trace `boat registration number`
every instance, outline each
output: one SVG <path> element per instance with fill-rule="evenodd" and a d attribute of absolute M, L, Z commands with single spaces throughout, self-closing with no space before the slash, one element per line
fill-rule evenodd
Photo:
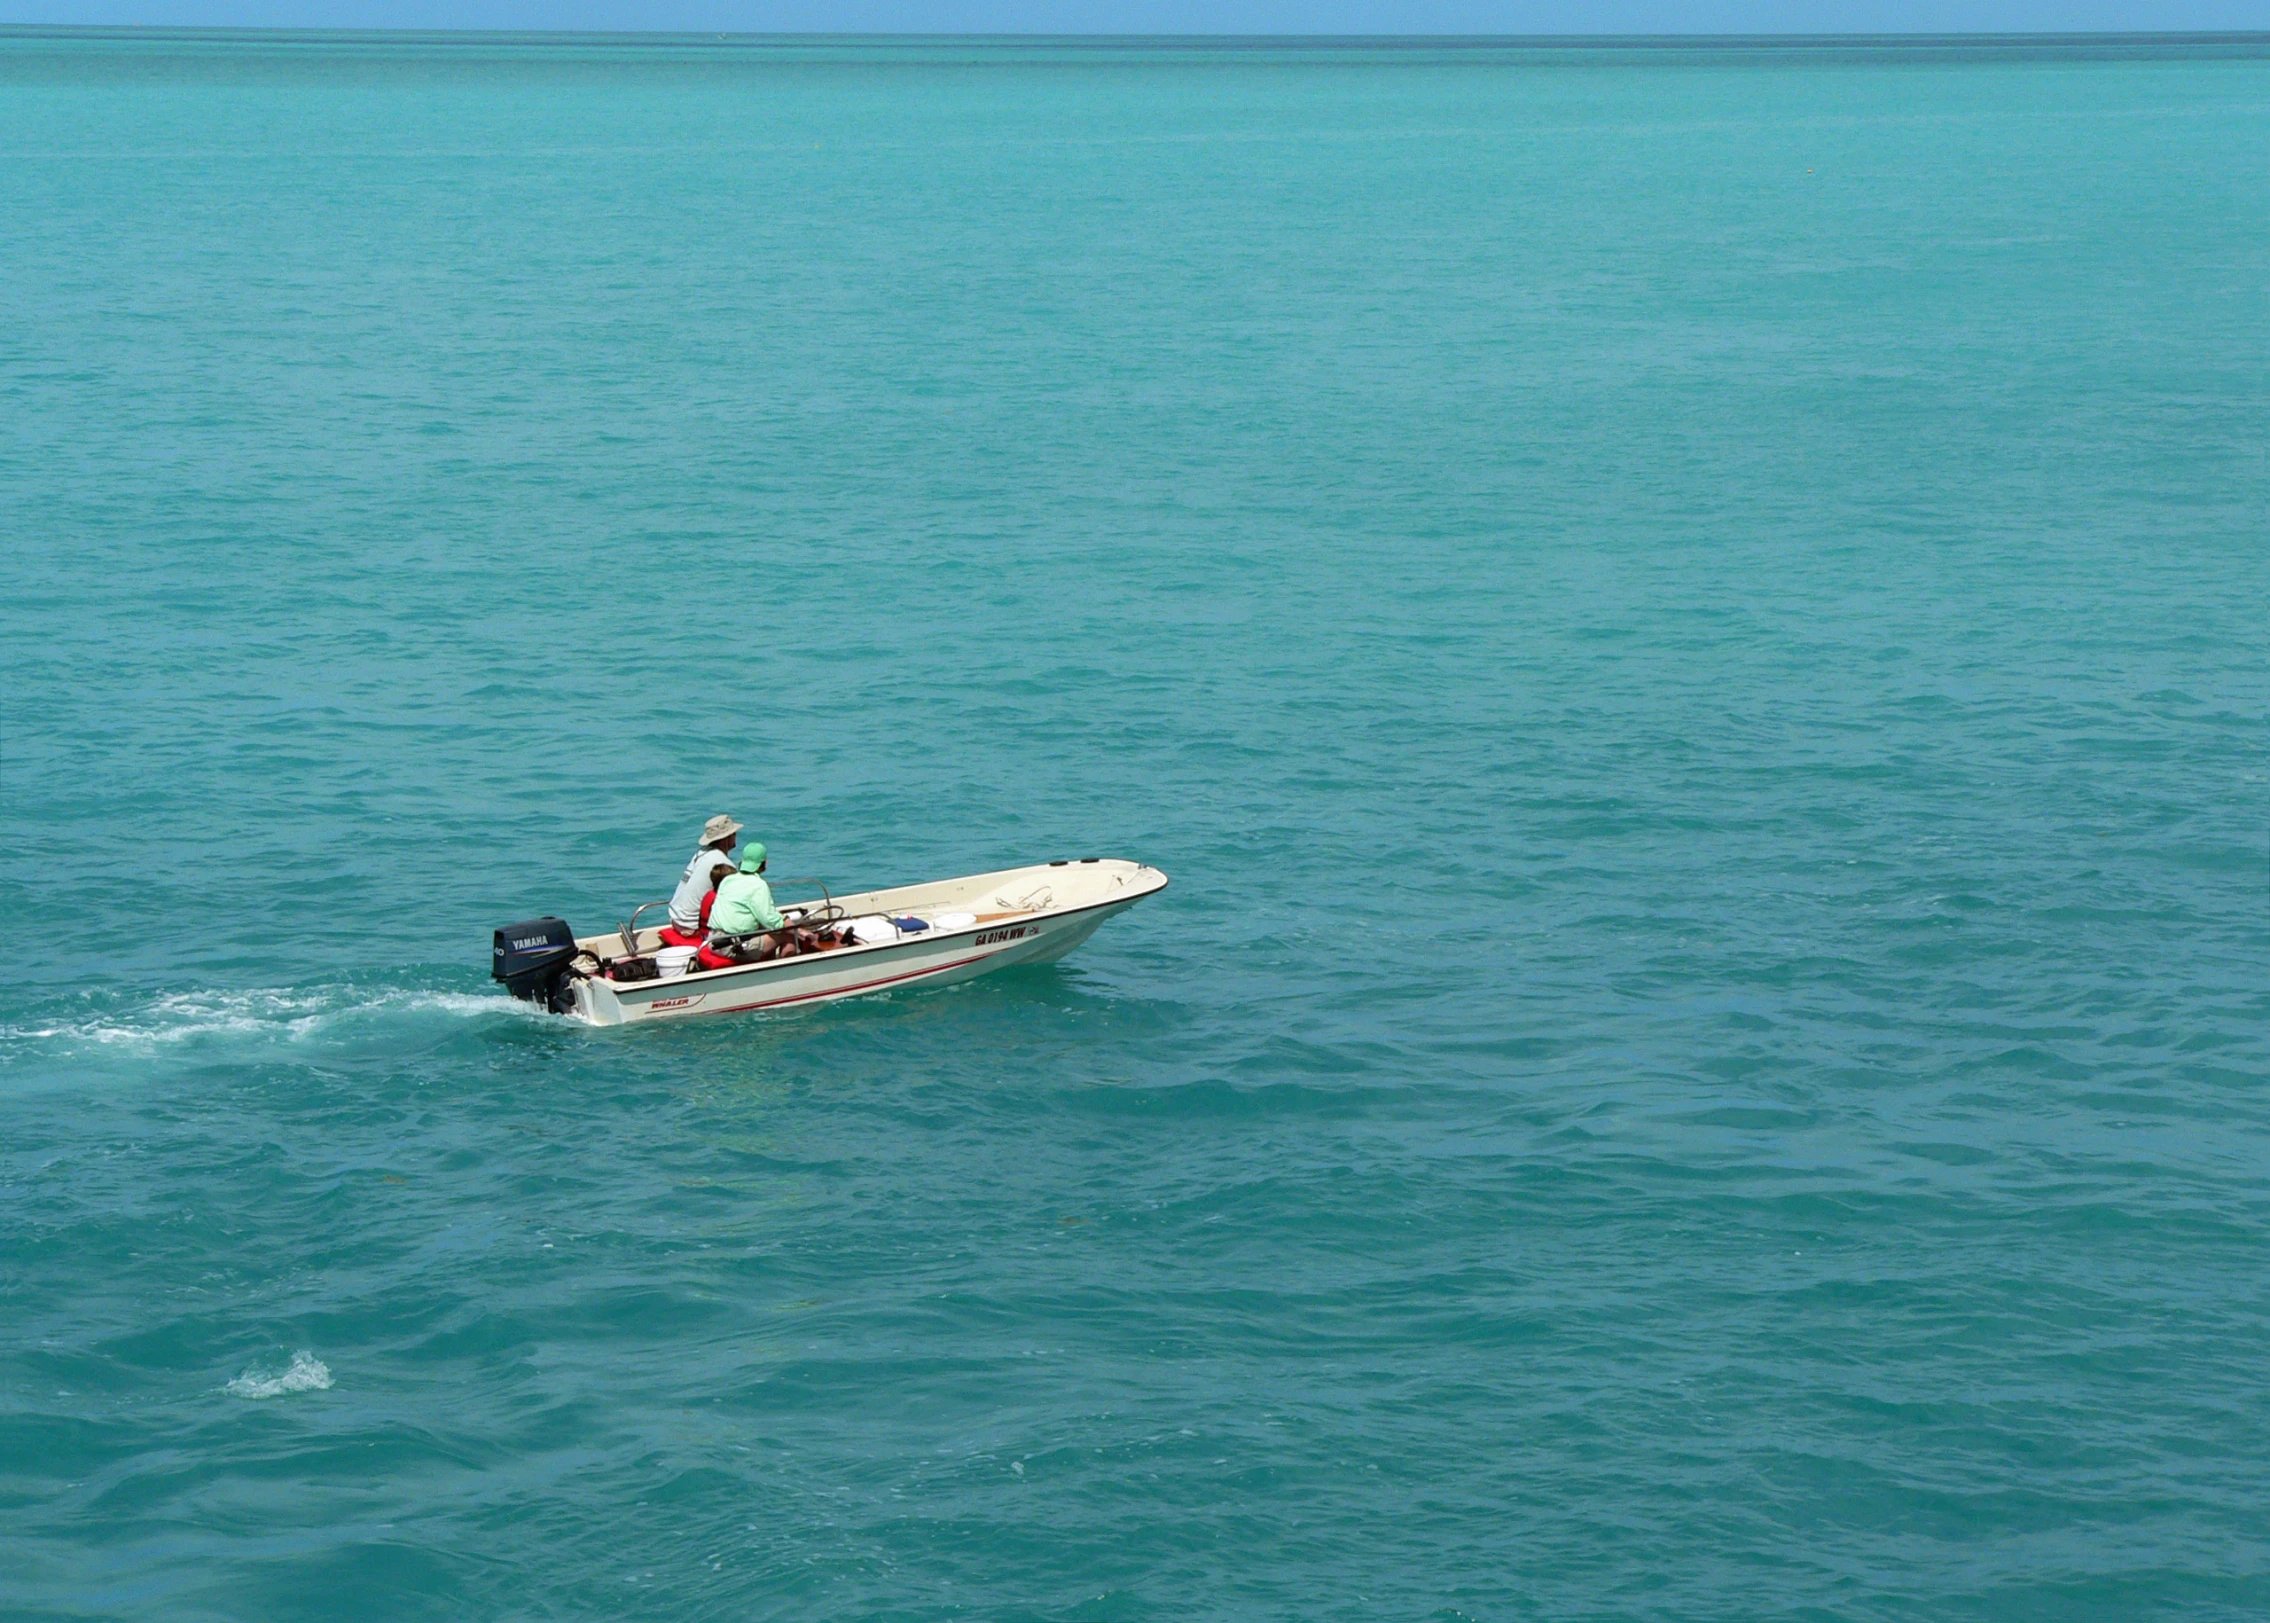
<path fill-rule="evenodd" d="M 975 939 L 973 944 L 980 947 L 1014 940 L 1038 933 L 1038 926 L 1018 926 L 979 934 Z"/>

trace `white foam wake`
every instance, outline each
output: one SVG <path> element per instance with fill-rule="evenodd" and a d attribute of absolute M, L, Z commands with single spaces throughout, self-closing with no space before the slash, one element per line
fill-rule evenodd
<path fill-rule="evenodd" d="M 296 1042 L 326 1031 L 375 1018 L 434 1013 L 460 1017 L 517 1017 L 533 1010 L 498 993 L 485 995 L 392 988 L 369 989 L 337 984 L 310 988 L 258 988 L 229 991 L 191 991 L 162 994 L 142 1004 L 76 1017 L 0 1025 L 0 1045 L 58 1040 L 116 1048 L 163 1050 L 209 1038 Z"/>
<path fill-rule="evenodd" d="M 287 1367 L 277 1373 L 264 1373 L 257 1369 L 249 1369 L 228 1383 L 225 1389 L 229 1394 L 242 1398 L 260 1400 L 303 1391 L 328 1389 L 334 1384 L 329 1368 L 308 1350 L 302 1349 L 294 1352 Z"/>

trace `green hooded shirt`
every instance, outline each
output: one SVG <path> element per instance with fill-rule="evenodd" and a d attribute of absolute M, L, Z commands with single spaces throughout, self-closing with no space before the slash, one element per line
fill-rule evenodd
<path fill-rule="evenodd" d="M 733 936 L 780 928 L 785 920 L 774 904 L 769 886 L 760 874 L 745 871 L 729 875 L 720 882 L 709 920 L 710 929 Z"/>

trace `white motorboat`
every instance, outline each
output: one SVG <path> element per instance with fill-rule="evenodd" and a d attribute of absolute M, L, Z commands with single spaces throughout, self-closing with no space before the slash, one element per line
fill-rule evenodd
<path fill-rule="evenodd" d="M 781 881 L 821 889 L 818 901 L 781 903 L 790 925 L 774 939 L 822 943 L 785 955 L 708 970 L 691 961 L 691 949 L 666 949 L 657 930 L 640 928 L 640 917 L 667 904 L 646 903 L 614 932 L 578 939 L 564 921 L 550 917 L 500 929 L 495 934 L 493 973 L 517 997 L 594 1025 L 798 1007 L 870 993 L 960 981 L 1012 965 L 1052 962 L 1082 944 L 1106 919 L 1167 886 L 1167 875 L 1145 864 L 1089 857 L 851 895 L 831 896 L 815 881 Z"/>

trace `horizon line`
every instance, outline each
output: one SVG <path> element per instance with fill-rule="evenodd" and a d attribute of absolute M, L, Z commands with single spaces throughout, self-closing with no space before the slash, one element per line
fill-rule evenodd
<path fill-rule="evenodd" d="M 1686 33 L 1669 32 L 1543 33 L 1399 32 L 1343 33 L 1124 32 L 917 32 L 886 30 L 505 29 L 464 27 L 370 28 L 316 25 L 304 26 L 14 23 L 0 22 L 0 38 L 63 35 L 281 38 L 309 36 L 364 39 L 641 40 L 676 43 L 870 41 L 1028 43 L 1172 42 L 1290 44 L 1354 44 L 1399 42 L 1555 45 L 1614 44 L 1799 44 L 1936 43 L 2158 41 L 2173 43 L 2270 43 L 2270 30 L 2195 29 L 2054 30 Z"/>

